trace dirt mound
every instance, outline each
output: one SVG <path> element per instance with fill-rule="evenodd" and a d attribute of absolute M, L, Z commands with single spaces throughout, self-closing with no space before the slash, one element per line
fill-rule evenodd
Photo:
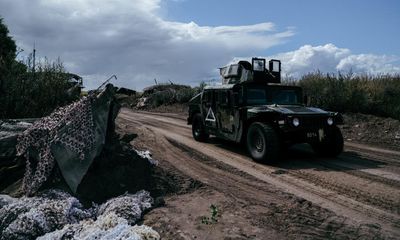
<path fill-rule="evenodd" d="M 400 149 L 400 121 L 395 119 L 390 118 L 386 118 L 363 114 L 357 113 L 347 113 L 343 115 L 344 117 L 344 125 L 341 127 L 344 138 L 347 141 L 356 142 L 374 145 L 381 146 L 385 148 L 390 148 L 398 150 Z"/>
<path fill-rule="evenodd" d="M 139 99 L 138 97 L 136 103 L 133 107 L 137 109 L 152 109 L 156 108 L 160 106 L 166 106 L 176 104 L 187 104 L 188 102 L 199 90 L 198 88 L 191 88 L 190 86 L 173 84 L 159 84 L 161 85 L 156 85 L 145 88 Z"/>
<path fill-rule="evenodd" d="M 152 168 L 156 165 L 156 161 L 150 158 L 145 158 L 143 153 L 132 148 L 132 147 L 129 143 L 130 137 L 126 135 L 121 135 L 115 134 L 107 141 L 103 150 L 99 157 L 94 159 L 93 163 L 88 170 L 77 190 L 77 196 L 86 202 L 102 202 L 112 197 L 117 196 L 126 192 L 135 192 L 144 189 L 148 189 L 152 184 Z"/>

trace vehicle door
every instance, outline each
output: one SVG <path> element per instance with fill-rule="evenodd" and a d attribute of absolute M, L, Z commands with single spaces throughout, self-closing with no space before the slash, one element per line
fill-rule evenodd
<path fill-rule="evenodd" d="M 220 130 L 225 133 L 232 133 L 234 129 L 232 125 L 233 123 L 232 109 L 231 108 L 229 96 L 229 90 L 219 90 L 217 93 L 216 115 L 217 121 L 217 125 Z"/>
<path fill-rule="evenodd" d="M 202 105 L 202 114 L 204 121 L 206 127 L 210 130 L 215 130 L 217 127 L 217 123 L 215 113 L 215 97 L 214 90 L 206 90 L 203 92 Z"/>

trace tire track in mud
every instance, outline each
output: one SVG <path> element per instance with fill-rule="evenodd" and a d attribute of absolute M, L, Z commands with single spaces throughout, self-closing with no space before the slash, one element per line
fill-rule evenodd
<path fill-rule="evenodd" d="M 202 162 L 213 167 L 207 170 L 213 173 L 212 169 L 219 169 L 217 162 L 230 166 L 230 170 L 223 167 L 224 171 L 230 171 L 243 179 L 247 175 L 275 186 L 295 195 L 306 199 L 325 208 L 335 211 L 340 215 L 360 221 L 381 224 L 382 228 L 398 235 L 400 226 L 399 214 L 399 204 L 395 198 L 380 197 L 376 195 L 371 197 L 368 187 L 360 189 L 355 189 L 350 186 L 343 187 L 338 179 L 331 179 L 337 177 L 339 173 L 349 175 L 351 179 L 356 178 L 362 179 L 364 184 L 380 184 L 391 187 L 395 191 L 400 192 L 396 172 L 388 175 L 388 171 L 382 170 L 371 171 L 379 164 L 386 164 L 385 169 L 397 160 L 383 161 L 375 154 L 367 153 L 368 157 L 373 154 L 374 160 L 357 152 L 360 157 L 344 154 L 339 163 L 326 159 L 308 162 L 285 161 L 283 165 L 273 166 L 267 166 L 254 163 L 247 157 L 230 152 L 223 148 L 218 151 L 212 145 L 193 142 L 190 129 L 183 120 L 177 118 L 169 119 L 156 114 L 149 115 L 142 113 L 123 112 L 123 118 L 145 125 L 159 136 L 166 136 L 168 142 L 163 142 L 163 146 L 170 145 L 176 148 L 180 149 L 188 155 L 196 153 L 207 156 L 208 160 Z M 255 181 L 250 185 L 246 185 L 242 189 L 254 187 Z M 327 172 L 331 172 L 332 178 L 327 178 Z M 342 162 L 347 160 L 351 161 L 350 165 Z M 169 147 L 163 147 L 164 150 L 169 151 Z M 199 156 L 195 155 L 194 159 L 199 160 Z M 284 174 L 274 174 L 279 172 L 280 170 Z M 195 164 L 191 161 L 191 167 Z M 295 170 L 296 166 L 301 170 Z M 284 165 L 295 165 L 289 167 Z M 208 150 L 212 154 L 207 154 Z M 192 172 L 193 176 L 197 174 Z"/>
<path fill-rule="evenodd" d="M 290 172 L 289 175 L 281 175 L 273 176 L 274 174 L 269 171 L 261 171 L 265 176 L 257 176 L 255 177 L 269 183 L 273 182 L 273 185 L 280 187 L 288 192 L 304 198 L 310 201 L 321 205 L 322 206 L 345 215 L 350 218 L 360 214 L 351 213 L 352 210 L 361 211 L 368 217 L 358 216 L 358 220 L 367 221 L 370 217 L 374 217 L 380 220 L 385 221 L 395 227 L 400 227 L 400 223 L 398 220 L 398 216 L 393 214 L 387 213 L 381 210 L 356 201 L 350 198 L 336 194 L 333 190 L 340 190 L 340 184 L 338 187 L 334 188 L 330 186 L 328 190 L 326 187 L 332 183 L 322 184 L 318 184 L 325 189 L 319 189 L 313 185 L 322 180 L 318 178 L 305 177 L 305 175 L 309 176 L 309 174 L 303 173 L 298 174 Z M 195 149 L 189 147 L 182 143 L 179 143 L 175 140 L 167 137 L 169 142 L 174 143 L 175 146 L 185 150 L 185 151 L 201 155 L 202 153 Z M 205 156 L 210 159 L 206 162 L 217 162 L 220 161 L 209 156 Z M 332 202 L 327 204 L 329 205 L 321 204 L 324 199 Z M 247 171 L 238 171 L 243 174 L 248 174 L 253 175 Z M 307 193 L 299 192 L 298 189 L 306 190 Z M 282 180 L 278 185 L 275 180 L 277 179 Z M 295 190 L 289 186 L 296 186 L 297 190 Z M 275 179 L 268 179 L 267 175 Z M 343 211 L 337 211 L 339 207 Z M 338 192 L 342 194 L 342 191 Z"/>
<path fill-rule="evenodd" d="M 386 168 L 387 164 L 377 164 L 375 161 L 375 164 L 368 164 L 369 159 L 358 157 L 348 157 L 346 153 L 344 153 L 334 162 L 327 160 L 321 160 L 321 164 L 330 168 L 338 170 L 342 170 L 354 175 L 361 176 L 365 178 L 369 178 L 372 180 L 381 182 L 389 185 L 393 185 L 400 188 L 400 168 L 391 165 L 390 168 Z M 360 159 L 366 163 L 360 163 Z M 359 171 L 353 171 L 357 169 Z M 379 167 L 379 169 L 376 168 Z"/>
<path fill-rule="evenodd" d="M 349 162 L 344 163 L 332 162 L 331 159 L 318 159 L 318 162 L 314 160 L 314 163 L 332 170 L 342 171 L 346 171 L 346 173 L 354 175 L 360 177 L 390 185 L 398 186 L 400 189 L 400 168 L 397 168 L 398 172 L 393 174 L 387 171 L 378 170 L 374 169 L 377 165 L 382 164 L 388 164 L 386 163 L 372 160 L 367 158 L 363 158 L 359 155 L 351 157 L 350 153 L 344 153 L 340 158 L 341 160 L 344 159 Z M 158 113 L 150 113 L 150 115 L 154 115 L 159 122 L 157 123 L 147 122 L 148 125 L 155 127 L 159 127 L 162 125 L 164 129 L 168 129 L 174 131 L 176 127 L 180 128 L 180 132 L 183 136 L 191 138 L 191 132 L 188 132 L 188 124 L 171 123 L 170 121 L 166 121 L 165 118 L 160 118 L 161 115 Z M 178 117 L 173 118 L 182 120 L 182 118 Z M 142 112 L 143 115 L 147 113 Z M 350 160 L 353 163 L 349 163 Z"/>
<path fill-rule="evenodd" d="M 177 168 L 181 171 L 184 172 L 208 185 L 212 186 L 235 199 L 247 208 L 257 206 L 256 212 L 261 208 L 268 209 L 262 215 L 258 215 L 249 211 L 253 223 L 263 227 L 267 224 L 277 227 L 280 231 L 287 232 L 289 236 L 314 239 L 341 238 L 351 236 L 365 236 L 367 233 L 378 239 L 382 237 L 379 226 L 376 226 L 371 230 L 369 225 L 362 224 L 358 227 L 353 227 L 349 220 L 337 215 L 333 212 L 329 211 L 302 199 L 290 195 L 261 183 L 254 177 L 243 172 L 238 169 L 214 160 L 204 155 L 200 152 L 193 151 L 181 143 L 169 138 L 160 137 L 151 139 L 156 139 L 153 146 L 162 146 L 163 155 L 168 155 Z M 186 165 L 181 164 L 182 157 L 185 158 Z M 154 129 L 149 128 L 150 131 L 154 133 Z M 279 201 L 275 198 L 279 196 Z M 186 154 L 189 158 L 185 157 Z"/>
<path fill-rule="evenodd" d="M 341 162 L 342 157 L 336 159 L 314 159 L 309 161 L 302 160 L 299 162 L 295 161 L 285 162 L 279 166 L 287 170 L 289 174 L 298 178 L 345 196 L 358 201 L 396 214 L 400 214 L 400 182 L 391 178 L 395 176 L 384 177 L 388 174 L 386 171 L 377 171 L 372 173 L 368 172 L 371 166 L 357 165 L 351 168 L 346 164 Z M 340 179 L 340 181 L 335 180 L 333 179 Z"/>

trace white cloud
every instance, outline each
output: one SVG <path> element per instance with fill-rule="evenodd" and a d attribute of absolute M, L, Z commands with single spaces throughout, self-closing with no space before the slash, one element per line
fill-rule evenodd
<path fill-rule="evenodd" d="M 167 21 L 159 16 L 161 0 L 119 0 L 115 1 L 99 0 L 41 0 L 37 1 L 23 0 L 19 1 L 9 0 L 1 0 L 0 5 L 0 15 L 5 18 L 5 22 L 9 27 L 11 33 L 15 38 L 19 46 L 28 51 L 32 48 L 34 41 L 40 55 L 52 58 L 61 57 L 69 71 L 82 75 L 87 79 L 86 84 L 89 88 L 93 88 L 110 75 L 114 74 L 118 76 L 118 85 L 139 89 L 153 83 L 154 78 L 163 81 L 171 80 L 175 82 L 188 83 L 202 80 L 215 75 L 215 68 L 237 55 L 247 55 L 282 43 L 294 34 L 292 30 L 276 31 L 273 23 L 262 23 L 245 26 L 200 26 L 193 22 L 188 23 Z"/>
<path fill-rule="evenodd" d="M 399 60 L 399 58 L 394 56 L 390 57 L 385 55 L 363 54 L 352 54 L 350 50 L 345 48 L 340 48 L 332 44 L 325 44 L 327 45 L 317 46 L 305 45 L 294 51 L 278 54 L 268 58 L 274 58 L 281 59 L 282 63 L 283 74 L 298 78 L 307 73 L 319 70 L 322 72 L 334 73 L 338 71 L 346 72 L 351 71 L 354 73 L 368 73 L 372 74 L 389 73 L 400 73 L 400 66 L 395 62 Z"/>
<path fill-rule="evenodd" d="M 179 83 L 195 84 L 202 80 L 218 77 L 217 68 L 238 56 L 251 56 L 272 47 L 283 43 L 295 34 L 292 28 L 278 31 L 273 23 L 267 22 L 243 26 L 201 26 L 192 21 L 188 23 L 168 21 L 162 18 L 160 12 L 161 0 L 117 0 L 113 1 L 103 0 L 0 0 L 0 15 L 8 26 L 18 45 L 28 53 L 35 42 L 38 56 L 48 56 L 51 60 L 60 57 L 69 71 L 82 75 L 88 88 L 94 88 L 114 73 L 119 77 L 116 85 L 139 89 L 154 83 L 153 78 L 165 82 L 169 80 Z M 282 60 L 284 73 L 296 77 L 311 71 L 318 70 L 325 72 L 347 71 L 352 68 L 353 72 L 387 73 L 400 72 L 397 57 L 368 54 L 353 55 L 349 49 L 339 48 L 332 44 L 319 46 L 305 45 L 296 50 L 271 56 Z"/>
<path fill-rule="evenodd" d="M 337 70 L 343 71 L 347 71 L 351 70 L 357 73 L 361 73 L 365 72 L 374 74 L 387 73 L 400 73 L 400 66 L 396 64 L 400 58 L 398 57 L 382 55 L 364 54 L 360 54 L 358 55 L 351 55 L 347 57 L 342 59 L 337 66 Z"/>

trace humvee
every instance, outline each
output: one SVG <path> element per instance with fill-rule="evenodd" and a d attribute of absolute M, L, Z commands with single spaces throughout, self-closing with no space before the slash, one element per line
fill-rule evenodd
<path fill-rule="evenodd" d="M 296 86 L 286 86 L 281 84 L 281 62 L 274 59 L 270 60 L 267 68 L 265 59 L 259 58 L 252 58 L 252 62 L 243 61 L 220 68 L 220 74 L 222 78 L 222 84 L 215 86 L 206 86 L 201 93 L 192 98 L 189 103 L 188 125 L 192 124 L 192 133 L 195 140 L 200 141 L 206 141 L 210 135 L 239 143 L 245 144 L 249 153 L 255 161 L 272 162 L 278 159 L 282 150 L 294 144 L 301 143 L 309 143 L 317 154 L 328 157 L 335 157 L 343 151 L 343 139 L 340 129 L 336 126 L 343 123 L 341 113 L 326 111 L 319 108 L 309 107 L 300 87 Z"/>

